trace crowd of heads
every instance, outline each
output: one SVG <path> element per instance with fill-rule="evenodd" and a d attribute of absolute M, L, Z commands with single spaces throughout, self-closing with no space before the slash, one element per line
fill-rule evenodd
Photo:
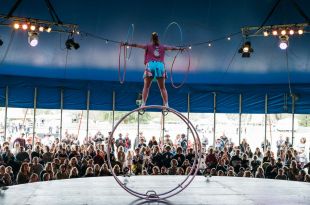
<path fill-rule="evenodd" d="M 0 186 L 6 186 L 44 181 L 86 177 L 111 176 L 113 171 L 117 176 L 132 175 L 184 175 L 193 174 L 196 170 L 198 175 L 215 176 L 266 178 L 280 180 L 286 180 L 310 182 L 310 164 L 307 157 L 302 156 L 299 151 L 285 142 L 279 143 L 278 150 L 275 154 L 268 147 L 264 150 L 257 147 L 254 152 L 244 139 L 241 144 L 236 146 L 225 142 L 225 140 L 221 139 L 224 143 L 220 146 L 210 147 L 203 147 L 202 152 L 202 160 L 200 164 L 194 162 L 196 153 L 193 145 L 187 139 L 186 134 L 181 134 L 177 136 L 174 143 L 167 134 L 162 141 L 154 136 L 147 142 L 141 133 L 132 143 L 127 133 L 125 136 L 121 134 L 110 140 L 99 133 L 95 137 L 88 138 L 81 143 L 73 136 L 66 134 L 62 140 L 55 138 L 52 140 L 42 142 L 38 137 L 33 146 L 25 140 L 23 135 L 11 141 L 7 141 L 0 145 Z M 111 165 L 112 171 L 108 165 L 108 152 Z"/>

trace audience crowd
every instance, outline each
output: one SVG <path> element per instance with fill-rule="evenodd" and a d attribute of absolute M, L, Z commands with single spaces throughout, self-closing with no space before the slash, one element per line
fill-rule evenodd
<path fill-rule="evenodd" d="M 79 142 L 76 137 L 66 134 L 62 140 L 48 136 L 44 139 L 36 139 L 33 148 L 23 135 L 13 140 L 7 141 L 0 145 L 0 186 L 7 186 L 44 181 L 86 177 L 111 176 L 111 172 L 107 162 L 107 152 L 110 152 L 110 159 L 115 175 L 185 175 L 189 174 L 195 158 L 195 151 L 192 144 L 188 143 L 185 134 L 177 135 L 175 142 L 171 140 L 169 135 L 165 136 L 163 142 L 159 142 L 157 138 L 153 137 L 147 143 L 142 134 L 133 142 L 129 139 L 128 133 L 125 137 L 121 134 L 111 140 L 110 150 L 108 150 L 108 138 L 104 138 L 102 134 L 99 133 L 92 138 L 88 138 L 83 142 Z M 221 146 L 203 148 L 203 159 L 201 164 L 195 164 L 193 167 L 198 170 L 199 175 L 242 177 L 265 178 L 279 180 L 286 180 L 310 182 L 310 164 L 306 158 L 298 150 L 293 148 L 290 144 L 284 141 L 279 143 L 277 153 L 272 152 L 268 147 L 265 151 L 261 148 L 256 148 L 252 150 L 245 138 L 240 145 L 229 144 L 227 139 L 221 137 Z"/>

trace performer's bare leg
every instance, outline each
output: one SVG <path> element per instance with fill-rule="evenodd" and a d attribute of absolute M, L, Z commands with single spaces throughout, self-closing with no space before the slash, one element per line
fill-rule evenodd
<path fill-rule="evenodd" d="M 148 96 L 152 81 L 152 78 L 150 77 L 145 77 L 144 80 L 144 85 L 142 93 L 142 102 L 141 106 L 145 106 Z"/>
<path fill-rule="evenodd" d="M 164 106 L 169 107 L 168 102 L 168 95 L 167 91 L 165 87 L 165 78 L 161 77 L 162 78 L 157 78 L 157 82 L 162 96 Z"/>

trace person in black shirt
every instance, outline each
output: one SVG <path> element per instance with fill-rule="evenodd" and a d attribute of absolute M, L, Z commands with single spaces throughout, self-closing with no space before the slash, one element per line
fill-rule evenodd
<path fill-rule="evenodd" d="M 162 154 L 160 152 L 159 147 L 158 145 L 154 145 L 153 148 L 153 152 L 151 157 L 152 163 L 155 165 L 153 166 L 158 166 L 160 169 L 162 165 Z"/>
<path fill-rule="evenodd" d="M 242 160 L 239 155 L 240 155 L 240 151 L 241 150 L 237 149 L 235 155 L 231 157 L 230 164 L 230 165 L 234 167 L 234 171 L 237 173 L 238 173 L 241 166 L 241 162 Z"/>
<path fill-rule="evenodd" d="M 163 166 L 168 167 L 170 167 L 170 163 L 173 157 L 173 154 L 169 151 L 171 151 L 171 147 L 168 145 L 166 145 L 164 149 L 164 151 L 162 155 L 162 160 Z"/>
<path fill-rule="evenodd" d="M 180 167 L 182 166 L 185 159 L 185 156 L 183 155 L 183 151 L 182 147 L 178 147 L 176 151 L 177 152 L 175 156 L 174 155 L 173 159 L 176 159 L 178 163 L 178 165 L 176 166 Z"/>
<path fill-rule="evenodd" d="M 191 165 L 193 164 L 195 157 L 195 155 L 193 151 L 193 148 L 189 148 L 188 151 L 188 153 L 187 153 L 185 158 L 188 159 Z"/>
<path fill-rule="evenodd" d="M 254 175 L 255 175 L 256 172 L 258 167 L 262 164 L 261 163 L 258 159 L 257 155 L 254 155 L 253 160 L 252 159 L 251 164 L 252 170 L 251 170 Z"/>
<path fill-rule="evenodd" d="M 278 169 L 275 163 L 275 159 L 274 158 L 270 158 L 270 163 L 266 168 L 265 173 L 265 177 L 271 179 L 275 179 L 275 177 L 276 177 L 278 173 Z"/>
<path fill-rule="evenodd" d="M 246 170 L 248 167 L 249 169 L 249 162 L 247 154 L 243 154 L 241 162 L 241 167 L 242 167 Z"/>

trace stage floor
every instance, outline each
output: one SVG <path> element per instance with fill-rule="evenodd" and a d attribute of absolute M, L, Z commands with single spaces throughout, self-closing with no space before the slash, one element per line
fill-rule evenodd
<path fill-rule="evenodd" d="M 113 177 L 98 177 L 51 181 L 49 182 L 41 182 L 30 184 L 11 186 L 7 191 L 1 191 L 0 200 L 0 205 L 9 205 L 13 204 L 20 205 L 44 205 L 55 204 L 86 205 L 90 204 L 117 205 L 128 204 L 132 205 L 143 204 L 161 204 L 190 205 L 202 204 L 237 205 L 249 204 L 266 205 L 273 205 L 282 204 L 280 205 L 310 204 L 310 183 L 284 181 L 276 180 L 248 178 L 226 177 L 211 177 L 208 183 L 205 177 L 197 176 L 187 189 L 175 196 L 163 202 L 155 202 L 151 203 L 139 200 L 122 189 L 116 182 Z M 138 191 L 145 192 L 150 189 L 159 192 L 171 189 L 181 182 L 182 177 L 178 176 L 138 176 L 129 178 L 128 186 Z"/>

